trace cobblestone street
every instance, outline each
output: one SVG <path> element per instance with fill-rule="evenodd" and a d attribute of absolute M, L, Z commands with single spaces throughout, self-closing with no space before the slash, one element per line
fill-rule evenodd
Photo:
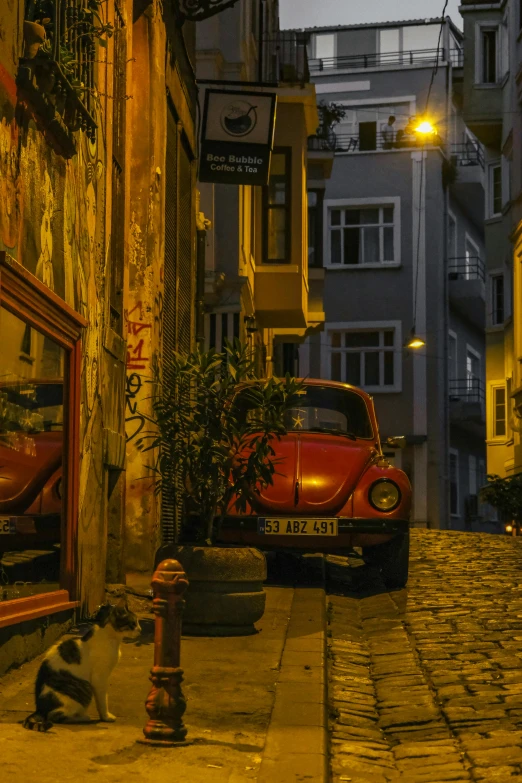
<path fill-rule="evenodd" d="M 330 594 L 328 601 L 331 764 L 333 783 L 385 783 L 396 781 L 407 783 L 442 783 L 446 781 L 479 781 L 483 783 L 514 783 L 522 780 L 522 541 L 504 536 L 462 532 L 412 530 L 411 568 L 408 589 L 361 598 Z"/>

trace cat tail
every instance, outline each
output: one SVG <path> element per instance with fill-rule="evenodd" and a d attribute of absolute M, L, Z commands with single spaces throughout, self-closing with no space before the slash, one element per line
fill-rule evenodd
<path fill-rule="evenodd" d="M 27 717 L 23 722 L 23 727 L 29 730 L 36 730 L 40 732 L 47 732 L 54 724 L 45 717 L 41 715 L 38 710 Z"/>

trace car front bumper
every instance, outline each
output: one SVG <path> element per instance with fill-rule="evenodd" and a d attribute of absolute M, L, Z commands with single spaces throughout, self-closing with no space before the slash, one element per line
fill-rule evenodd
<path fill-rule="evenodd" d="M 218 528 L 217 541 L 224 544 L 242 544 L 267 550 L 278 549 L 332 553 L 353 548 L 355 546 L 367 547 L 384 543 L 397 534 L 407 533 L 409 529 L 409 521 L 404 519 L 384 518 L 352 518 L 338 517 L 338 536 L 306 535 L 274 535 L 258 533 L 258 519 L 262 516 L 241 516 L 228 516 L 221 520 Z M 295 514 L 296 519 L 301 515 Z"/>

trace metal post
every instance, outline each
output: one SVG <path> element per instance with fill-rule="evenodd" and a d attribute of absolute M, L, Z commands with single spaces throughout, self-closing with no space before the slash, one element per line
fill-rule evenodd
<path fill-rule="evenodd" d="M 145 744 L 172 746 L 187 744 L 185 740 L 187 732 L 182 720 L 186 705 L 181 686 L 183 679 L 183 671 L 180 667 L 181 623 L 182 613 L 185 602 L 183 596 L 189 584 L 187 577 L 180 563 L 172 559 L 162 560 L 153 576 L 152 585 L 154 595 L 153 610 L 155 616 L 154 663 L 150 678 L 152 686 L 145 704 L 149 720 L 143 731 L 145 738 L 137 741 Z"/>

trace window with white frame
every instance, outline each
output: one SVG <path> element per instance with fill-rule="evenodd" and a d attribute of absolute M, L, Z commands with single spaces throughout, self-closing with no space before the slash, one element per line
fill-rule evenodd
<path fill-rule="evenodd" d="M 374 325 L 363 328 L 355 324 L 349 328 L 336 327 L 328 329 L 329 366 L 328 371 L 330 379 L 352 384 L 373 391 L 400 391 L 400 329 L 392 325 Z"/>
<path fill-rule="evenodd" d="M 450 512 L 451 516 L 459 516 L 459 468 L 458 451 L 455 449 L 450 449 L 449 458 L 449 469 L 450 491 Z"/>
<path fill-rule="evenodd" d="M 499 33 L 499 25 L 479 25 L 479 53 L 477 79 L 478 82 L 484 84 L 496 84 L 500 79 L 500 62 Z"/>
<path fill-rule="evenodd" d="M 505 320 L 504 279 L 504 273 L 499 273 L 490 275 L 490 292 L 491 314 L 491 324 L 494 326 L 503 325 Z"/>
<path fill-rule="evenodd" d="M 505 382 L 491 385 L 491 431 L 490 435 L 491 439 L 505 440 L 507 433 L 507 418 L 506 389 Z"/>
<path fill-rule="evenodd" d="M 397 263 L 395 244 L 396 218 L 394 205 L 366 205 L 334 208 L 328 209 L 329 265 L 338 267 L 393 264 Z"/>
<path fill-rule="evenodd" d="M 493 217 L 502 214 L 502 167 L 500 161 L 499 163 L 491 164 L 488 168 L 488 209 L 489 217 Z"/>
<path fill-rule="evenodd" d="M 466 268 L 465 275 L 466 279 L 477 279 L 480 275 L 480 262 L 478 245 L 477 246 L 466 233 L 465 244 L 465 260 Z"/>
<path fill-rule="evenodd" d="M 468 399 L 472 402 L 479 402 L 481 398 L 482 383 L 481 378 L 481 355 L 470 346 L 466 344 L 466 383 Z"/>

